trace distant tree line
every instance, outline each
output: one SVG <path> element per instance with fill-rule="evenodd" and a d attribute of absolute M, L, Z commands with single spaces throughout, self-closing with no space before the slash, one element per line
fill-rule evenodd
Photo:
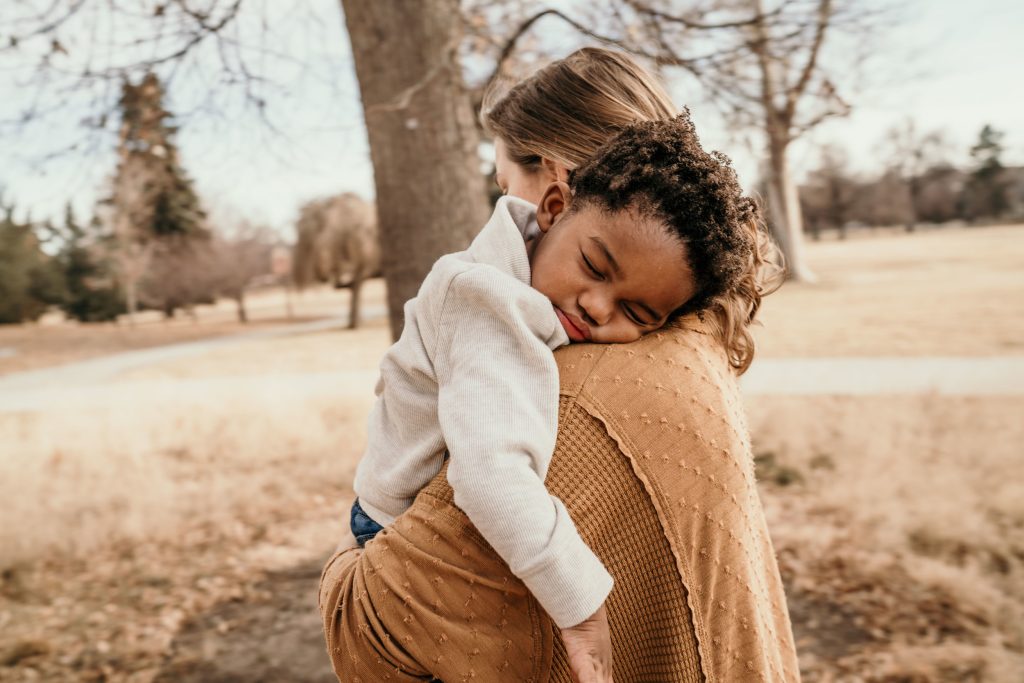
<path fill-rule="evenodd" d="M 163 90 L 157 77 L 149 73 L 139 83 L 123 82 L 119 105 L 121 120 L 117 146 L 118 162 L 109 194 L 97 205 L 92 219 L 81 224 L 69 205 L 61 225 L 18 218 L 14 203 L 2 203 L 0 223 L 0 324 L 37 320 L 49 307 L 58 307 L 68 318 L 83 322 L 109 322 L 126 313 L 130 322 L 139 309 L 157 309 L 168 317 L 223 296 L 236 300 L 239 321 L 246 322 L 245 291 L 254 280 L 271 272 L 271 253 L 277 240 L 268 230 L 245 224 L 237 225 L 230 234 L 212 228 L 180 160 L 174 138 L 176 130 L 170 113 L 163 107 Z"/>
<path fill-rule="evenodd" d="M 901 225 L 911 232 L 921 223 L 938 224 L 956 221 L 975 223 L 1024 220 L 1024 167 L 1007 167 L 1002 162 L 1005 134 L 988 125 L 981 130 L 977 141 L 970 149 L 970 167 L 958 168 L 948 160 L 951 151 L 940 132 L 919 133 L 910 121 L 889 131 L 880 150 L 886 159 L 884 170 L 875 177 L 864 177 L 851 171 L 844 150 L 834 145 L 823 147 L 818 165 L 800 188 L 800 200 L 808 231 L 816 239 L 824 229 L 836 229 L 842 238 L 851 227 L 862 226 Z"/>
<path fill-rule="evenodd" d="M 14 323 L 36 320 L 52 306 L 58 306 L 70 318 L 86 322 L 111 320 L 125 310 L 110 262 L 99 254 L 105 246 L 97 225 L 82 226 L 78 223 L 69 206 L 62 226 L 16 219 L 14 204 L 6 204 L 0 224 L 0 323 Z"/>
<path fill-rule="evenodd" d="M 52 307 L 58 308 L 70 319 L 88 323 L 113 321 L 124 315 L 131 324 L 137 310 L 160 310 L 167 318 L 226 296 L 236 301 L 238 320 L 248 322 L 244 293 L 256 282 L 281 282 L 303 288 L 320 281 L 351 290 L 349 325 L 356 328 L 360 319 L 360 289 L 366 279 L 380 275 L 381 264 L 375 205 L 348 193 L 310 201 L 300 207 L 296 228 L 297 240 L 283 261 L 280 240 L 267 229 L 240 222 L 230 233 L 213 227 L 181 163 L 175 141 L 174 117 L 164 108 L 161 82 L 149 73 L 137 83 L 123 82 L 119 101 L 120 123 L 117 147 L 118 162 L 107 194 L 97 205 L 91 219 L 82 224 L 68 205 L 62 225 L 17 218 L 16 206 L 0 202 L 0 324 L 35 320 Z"/>
<path fill-rule="evenodd" d="M 124 246 L 98 217 L 82 224 L 69 207 L 61 224 L 20 219 L 13 204 L 3 204 L 0 216 L 0 325 L 35 321 L 51 308 L 59 309 L 68 319 L 89 323 L 113 321 L 129 313 L 126 282 L 133 274 L 125 271 Z M 213 233 L 202 241 L 164 246 L 148 260 L 137 281 L 137 309 L 159 310 L 171 318 L 180 310 L 190 311 L 197 304 L 214 302 L 219 296 L 235 300 L 239 320 L 246 323 L 245 293 L 255 282 L 271 279 L 271 255 L 277 239 L 268 231 L 242 223 L 230 234 Z"/>

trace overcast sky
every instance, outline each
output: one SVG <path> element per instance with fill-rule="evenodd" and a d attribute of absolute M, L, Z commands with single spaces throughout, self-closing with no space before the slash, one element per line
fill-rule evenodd
<path fill-rule="evenodd" d="M 942 129 L 950 140 L 954 163 L 966 163 L 966 151 L 986 122 L 1006 132 L 1006 163 L 1024 164 L 1024 96 L 1020 96 L 1024 58 L 1024 3 L 1019 0 L 919 0 L 900 4 L 900 23 L 891 30 L 865 75 L 867 84 L 850 84 L 854 113 L 846 119 L 829 122 L 793 148 L 793 163 L 800 173 L 814 166 L 821 144 L 834 143 L 846 149 L 854 168 L 866 173 L 879 169 L 885 150 L 880 144 L 886 130 L 909 117 L 923 130 Z M 279 121 L 286 122 L 285 139 L 271 132 L 253 116 L 224 117 L 213 121 L 198 114 L 184 119 L 179 139 L 183 162 L 210 211 L 217 217 L 243 217 L 278 228 L 289 237 L 298 206 L 307 199 L 348 189 L 372 198 L 373 182 L 357 88 L 337 0 L 309 0 L 316 14 L 322 18 L 311 37 L 308 22 L 295 22 L 292 30 L 283 18 L 275 38 L 280 49 L 308 56 L 319 66 L 280 71 L 289 91 Z M 59 214 L 68 199 L 86 216 L 113 170 L 112 140 L 104 139 L 102 148 L 90 154 L 66 154 L 44 164 L 39 160 L 64 141 L 82 135 L 78 121 L 89 112 L 74 112 L 57 122 L 0 137 L 0 183 L 6 198 L 36 217 Z M 720 124 L 715 110 L 702 104 L 692 85 L 682 80 L 672 88 L 678 103 L 690 105 L 704 144 L 732 155 L 745 184 L 756 179 L 757 157 L 749 142 L 728 133 Z M 0 82 L 0 103 L 14 101 L 20 93 L 9 79 Z M 169 104 L 173 111 L 190 110 L 194 104 L 177 92 Z"/>

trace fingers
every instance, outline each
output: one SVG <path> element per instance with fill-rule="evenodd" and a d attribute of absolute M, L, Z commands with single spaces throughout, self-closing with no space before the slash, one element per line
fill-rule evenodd
<path fill-rule="evenodd" d="M 612 683 L 612 668 L 610 646 L 607 650 L 601 647 L 601 638 L 595 639 L 576 635 L 563 638 L 572 679 L 574 683 Z"/>
<path fill-rule="evenodd" d="M 562 629 L 561 636 L 564 643 L 572 677 L 575 683 L 612 683 L 612 649 L 610 632 L 606 608 L 602 605 L 593 615 L 576 626 Z"/>
<path fill-rule="evenodd" d="M 570 672 L 574 683 L 613 683 L 611 672 L 599 667 L 595 661 L 591 660 L 584 663 L 577 661 L 570 661 Z"/>

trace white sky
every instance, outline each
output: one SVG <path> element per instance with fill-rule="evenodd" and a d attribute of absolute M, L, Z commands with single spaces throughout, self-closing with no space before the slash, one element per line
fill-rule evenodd
<path fill-rule="evenodd" d="M 921 130 L 943 129 L 952 145 L 954 163 L 966 163 L 966 151 L 986 122 L 1007 133 L 1005 163 L 1024 164 L 1024 3 L 1019 0 L 917 0 L 901 4 L 901 22 L 890 32 L 865 76 L 868 87 L 854 87 L 848 97 L 855 109 L 851 117 L 827 123 L 793 148 L 793 165 L 801 172 L 815 165 L 820 144 L 833 143 L 845 148 L 855 169 L 871 173 L 879 168 L 884 154 L 880 142 L 886 130 L 910 116 Z M 285 102 L 288 140 L 278 139 L 252 116 L 218 120 L 186 119 L 178 138 L 184 164 L 214 217 L 240 216 L 275 227 L 289 237 L 298 206 L 308 198 L 348 190 L 372 197 L 372 172 L 346 36 L 337 0 L 310 0 L 322 18 L 315 35 L 285 35 L 286 46 L 313 55 L 321 68 L 282 74 L 290 90 Z M 41 165 L 38 160 L 60 141 L 82 135 L 77 123 L 87 112 L 68 111 L 63 121 L 45 126 L 31 126 L 22 135 L 0 137 L 0 184 L 5 197 L 36 218 L 61 215 L 65 201 L 71 200 L 82 215 L 88 215 L 113 170 L 112 140 L 93 155 L 66 155 Z M 699 102 L 699 95 L 681 84 L 672 92 L 680 104 L 689 104 L 706 147 L 723 150 L 732 156 L 744 182 L 754 182 L 758 163 L 753 150 L 722 127 L 714 109 Z M 2 102 L 18 99 L 9 79 L 0 80 L 0 113 L 9 114 Z M 172 91 L 171 110 L 180 111 L 189 95 Z"/>

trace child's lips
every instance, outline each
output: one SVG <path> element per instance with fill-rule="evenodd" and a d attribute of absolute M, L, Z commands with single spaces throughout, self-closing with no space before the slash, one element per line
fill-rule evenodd
<path fill-rule="evenodd" d="M 556 306 L 555 311 L 558 318 L 570 339 L 577 342 L 589 340 L 590 336 L 589 330 L 585 324 L 570 316 Z"/>

